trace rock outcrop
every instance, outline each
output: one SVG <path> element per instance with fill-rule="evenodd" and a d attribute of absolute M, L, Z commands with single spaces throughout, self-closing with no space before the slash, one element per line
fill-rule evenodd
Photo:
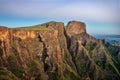
<path fill-rule="evenodd" d="M 74 36 L 72 35 L 79 34 L 85 32 L 86 34 L 86 27 L 85 23 L 78 21 L 71 21 L 67 24 L 66 29 L 66 33 L 70 36 Z"/>
<path fill-rule="evenodd" d="M 96 39 L 88 34 L 86 31 L 86 27 L 84 23 L 83 22 L 75 21 L 70 21 L 67 26 L 68 27 L 64 27 L 64 23 L 60 22 L 56 22 L 52 21 L 53 22 L 50 22 L 39 25 L 28 27 L 14 28 L 0 27 L 0 79 L 3 80 L 106 80 L 104 79 L 113 80 L 119 80 L 120 76 L 120 67 L 119 69 L 120 63 L 120 48 L 116 47 L 113 46 L 108 43 L 101 40 Z"/>

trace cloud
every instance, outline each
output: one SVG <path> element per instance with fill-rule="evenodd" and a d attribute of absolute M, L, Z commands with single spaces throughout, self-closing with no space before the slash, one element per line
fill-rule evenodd
<path fill-rule="evenodd" d="M 79 18 L 83 18 L 91 20 L 104 21 L 120 21 L 120 19 L 119 12 L 113 7 L 109 5 L 106 5 L 102 6 L 104 5 L 94 4 L 87 4 L 89 3 L 85 4 L 75 3 L 77 4 L 71 4 L 58 8 L 55 9 L 52 14 L 58 16 L 66 17 Z"/>
<path fill-rule="evenodd" d="M 14 0 L 10 1 L 4 0 L 0 5 L 0 12 L 9 14 L 14 15 L 28 17 L 36 17 L 34 18 L 44 17 L 63 18 L 80 19 L 84 18 L 83 19 L 99 21 L 114 22 L 119 22 L 120 20 L 120 15 L 119 17 L 120 11 L 120 4 L 116 2 L 120 1 L 118 0 L 114 0 L 114 3 L 113 0 L 106 0 L 104 4 L 104 2 L 96 2 L 96 0 L 89 0 L 92 1 L 88 3 L 87 0 L 81 2 L 77 0 L 74 2 L 70 0 L 69 3 L 64 2 L 63 0 L 59 1 L 51 0 L 51 2 L 47 0 L 20 0 Z"/>

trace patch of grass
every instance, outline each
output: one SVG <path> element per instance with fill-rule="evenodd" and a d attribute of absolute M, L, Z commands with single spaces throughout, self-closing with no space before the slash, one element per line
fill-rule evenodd
<path fill-rule="evenodd" d="M 1 67 L 0 68 L 0 80 L 19 80 L 12 72 L 8 70 Z"/>
<path fill-rule="evenodd" d="M 58 76 L 57 71 L 56 73 L 55 71 L 51 73 L 51 76 L 53 80 L 60 80 Z"/>
<path fill-rule="evenodd" d="M 0 75 L 8 75 L 9 73 L 9 72 L 4 70 L 0 70 Z"/>
<path fill-rule="evenodd" d="M 96 80 L 100 78 L 100 76 L 104 75 L 100 73 L 102 72 L 100 67 L 96 64 L 92 58 L 90 57 L 89 52 L 82 44 L 81 47 L 82 48 L 85 50 L 86 54 L 88 57 L 88 58 L 93 66 L 95 67 L 94 74 L 94 79 Z"/>
<path fill-rule="evenodd" d="M 103 45 L 103 46 L 105 50 L 105 54 L 107 58 L 107 63 L 108 61 L 111 66 L 112 66 L 119 76 L 120 76 L 120 72 L 119 71 L 116 67 L 113 61 L 115 61 L 116 62 L 112 56 L 111 57 L 110 53 L 107 48 Z"/>
<path fill-rule="evenodd" d="M 95 61 L 97 65 L 104 69 L 105 66 L 103 62 L 101 61 Z"/>
<path fill-rule="evenodd" d="M 64 73 L 64 80 L 82 80 L 80 78 L 75 76 L 74 73 L 70 72 L 66 72 L 68 73 Z"/>
<path fill-rule="evenodd" d="M 60 80 L 81 80 L 80 77 L 74 70 L 71 66 L 65 63 L 61 63 L 63 64 L 58 64 L 58 67 L 59 71 L 57 72 L 61 72 L 59 78 L 60 76 Z"/>
<path fill-rule="evenodd" d="M 79 67 L 79 71 L 82 73 L 86 73 L 86 68 L 85 64 L 81 64 Z"/>
<path fill-rule="evenodd" d="M 23 76 L 24 72 L 25 73 L 24 69 L 10 69 L 10 71 L 14 74 L 19 77 L 22 76 Z"/>
<path fill-rule="evenodd" d="M 89 52 L 93 50 L 95 48 L 94 43 L 90 42 L 86 45 L 86 48 Z"/>
<path fill-rule="evenodd" d="M 18 29 L 29 30 L 50 30 L 50 28 L 46 27 L 37 27 L 33 26 L 30 26 L 26 27 L 19 27 L 14 29 Z"/>
<path fill-rule="evenodd" d="M 11 63 L 16 63 L 17 61 L 17 59 L 15 55 L 10 55 L 7 60 Z"/>
<path fill-rule="evenodd" d="M 46 80 L 46 76 L 44 72 L 43 66 L 41 62 L 38 61 L 40 60 L 35 59 L 31 61 L 31 65 L 29 66 L 28 73 L 29 77 L 34 77 L 35 79 L 36 80 Z M 30 73 L 32 74 L 29 74 Z"/>

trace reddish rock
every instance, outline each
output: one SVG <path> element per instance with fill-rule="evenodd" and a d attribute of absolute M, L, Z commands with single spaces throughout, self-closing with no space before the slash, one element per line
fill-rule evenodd
<path fill-rule="evenodd" d="M 86 27 L 85 23 L 78 21 L 71 21 L 67 24 L 66 31 L 68 35 L 68 36 L 72 36 L 76 34 L 79 34 L 85 32 L 86 34 Z"/>

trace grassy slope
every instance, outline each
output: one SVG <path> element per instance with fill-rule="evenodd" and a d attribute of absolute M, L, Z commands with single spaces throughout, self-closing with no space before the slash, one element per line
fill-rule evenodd
<path fill-rule="evenodd" d="M 103 45 L 103 46 L 105 50 L 105 54 L 107 58 L 107 60 L 110 64 L 115 70 L 120 77 L 120 72 L 119 71 L 116 67 L 113 62 L 114 60 L 117 64 L 117 62 L 111 55 L 107 48 Z"/>
<path fill-rule="evenodd" d="M 50 28 L 44 27 L 39 27 L 33 26 L 29 26 L 27 27 L 22 27 L 15 28 L 13 29 L 18 29 L 31 30 L 50 30 Z"/>

